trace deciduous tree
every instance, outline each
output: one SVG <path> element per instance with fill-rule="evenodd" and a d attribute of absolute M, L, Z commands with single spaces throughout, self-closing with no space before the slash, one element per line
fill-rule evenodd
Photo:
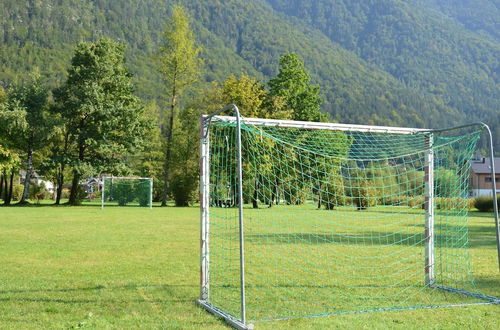
<path fill-rule="evenodd" d="M 96 42 L 79 44 L 72 59 L 66 82 L 54 92 L 55 100 L 59 106 L 54 109 L 61 117 L 69 132 L 68 143 L 70 147 L 66 156 L 73 169 L 73 176 L 69 204 L 74 205 L 78 203 L 77 196 L 80 179 L 85 174 L 95 174 L 101 171 L 116 172 L 125 171 L 123 159 L 127 154 L 141 148 L 146 124 L 143 120 L 143 108 L 135 94 L 132 82 L 132 76 L 125 64 L 124 51 L 125 47 L 121 44 L 108 39 L 102 39 Z"/>
<path fill-rule="evenodd" d="M 188 87 L 193 85 L 198 79 L 202 62 L 200 55 L 201 48 L 196 45 L 195 39 L 192 31 L 189 25 L 189 19 L 183 7 L 176 4 L 173 8 L 172 15 L 166 26 L 163 36 L 163 40 L 159 52 L 159 68 L 166 86 L 167 95 L 169 102 L 169 111 L 167 115 L 167 122 L 162 131 L 166 142 L 166 154 L 164 168 L 164 189 L 162 199 L 162 206 L 166 205 L 169 188 L 171 169 L 172 147 L 173 135 L 175 122 L 175 117 L 179 99 L 183 93 Z"/>

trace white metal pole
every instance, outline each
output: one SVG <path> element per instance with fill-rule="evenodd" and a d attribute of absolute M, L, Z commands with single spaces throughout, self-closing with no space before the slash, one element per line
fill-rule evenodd
<path fill-rule="evenodd" d="M 434 211 L 434 162 L 433 141 L 433 134 L 425 135 L 426 142 L 428 149 L 425 154 L 425 213 L 426 217 L 425 226 L 425 286 L 432 286 L 434 283 Z"/>
<path fill-rule="evenodd" d="M 208 129 L 207 116 L 202 116 L 200 119 L 200 194 L 199 198 L 200 202 L 200 227 L 201 225 L 200 235 L 200 301 L 208 301 L 209 297 L 209 192 L 209 168 L 209 134 Z"/>
<path fill-rule="evenodd" d="M 105 208 L 104 207 L 104 199 L 105 195 L 104 197 L 105 191 L 105 181 L 106 177 L 103 177 L 102 185 L 101 198 L 101 209 Z"/>
<path fill-rule="evenodd" d="M 497 254 L 499 269 L 500 271 L 500 236 L 499 221 L 498 206 L 498 202 L 496 188 L 496 175 L 494 159 L 493 140 L 491 131 L 488 126 L 484 124 L 489 136 L 490 152 L 490 165 L 492 180 L 492 190 L 493 204 L 496 232 Z"/>
<path fill-rule="evenodd" d="M 243 324 L 246 324 L 246 310 L 245 287 L 245 273 L 244 266 L 245 268 L 244 255 L 244 228 L 243 219 L 244 221 L 243 212 L 243 192 L 242 185 L 243 187 L 242 170 L 242 154 L 241 131 L 241 120 L 239 110 L 237 106 L 233 105 L 235 113 L 236 119 L 236 123 L 237 159 L 238 182 L 239 212 L 239 230 L 240 252 L 240 280 L 241 302 L 241 320 Z"/>
<path fill-rule="evenodd" d="M 153 188 L 153 179 L 151 178 L 149 182 L 150 183 L 149 200 L 149 208 L 152 208 L 152 204 Z"/>

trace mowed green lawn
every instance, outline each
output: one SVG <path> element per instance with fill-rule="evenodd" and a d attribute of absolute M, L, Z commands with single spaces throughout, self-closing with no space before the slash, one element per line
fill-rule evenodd
<path fill-rule="evenodd" d="M 225 323 L 195 305 L 199 290 L 199 210 L 195 208 L 166 208 L 110 207 L 103 210 L 96 206 L 66 207 L 39 206 L 35 207 L 0 207 L 0 329 L 64 328 L 226 328 Z M 368 328 L 417 328 L 454 329 L 459 328 L 496 329 L 499 325 L 500 309 L 497 304 L 465 307 L 356 314 L 284 321 L 255 323 L 257 328 Z M 500 296 L 500 279 L 496 256 L 495 233 L 491 214 L 472 213 L 469 221 L 472 259 L 478 287 L 482 293 Z M 271 303 L 263 300 L 263 305 Z"/>

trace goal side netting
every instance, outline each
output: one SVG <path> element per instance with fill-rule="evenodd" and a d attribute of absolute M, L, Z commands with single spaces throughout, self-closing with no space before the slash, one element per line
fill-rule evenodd
<path fill-rule="evenodd" d="M 238 125 L 235 117 L 213 116 L 202 119 L 201 168 L 201 303 L 209 310 L 243 325 L 253 320 L 266 320 L 384 310 L 393 310 L 474 304 L 498 303 L 498 299 L 481 293 L 474 283 L 468 234 L 469 184 L 470 162 L 481 134 L 480 127 L 458 132 L 433 132 L 427 130 L 353 126 L 318 123 L 301 123 L 241 118 L 241 168 L 238 163 Z M 239 167 L 243 176 L 239 184 Z"/>
<path fill-rule="evenodd" d="M 114 205 L 115 206 L 133 206 L 152 207 L 153 180 L 151 178 L 131 177 L 102 177 L 102 186 L 101 205 L 102 207 Z"/>

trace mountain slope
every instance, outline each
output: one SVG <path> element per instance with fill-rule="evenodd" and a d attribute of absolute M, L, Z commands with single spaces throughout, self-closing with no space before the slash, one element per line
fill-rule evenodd
<path fill-rule="evenodd" d="M 206 64 L 205 81 L 222 80 L 229 74 L 244 72 L 257 77 L 264 82 L 277 73 L 279 57 L 288 52 L 297 52 L 305 61 L 315 82 L 321 85 L 325 101 L 322 110 L 329 113 L 334 120 L 351 123 L 438 127 L 451 125 L 474 119 L 495 118 L 499 108 L 500 45 L 490 39 L 484 38 L 438 8 L 430 4 L 431 0 L 421 0 L 417 3 L 400 0 L 317 0 L 313 2 L 304 0 L 216 0 L 212 1 L 184 0 L 184 4 L 192 17 L 196 36 L 204 48 L 203 54 Z M 38 65 L 54 86 L 63 79 L 76 42 L 107 36 L 126 43 L 129 66 L 134 73 L 139 94 L 147 99 L 162 99 L 163 91 L 161 81 L 155 67 L 154 56 L 164 23 L 175 0 L 158 1 L 154 0 L 64 0 L 30 1 L 4 0 L 0 3 L 0 57 L 0 84 L 7 86 L 18 76 Z"/>
<path fill-rule="evenodd" d="M 450 106 L 469 116 L 480 119 L 488 117 L 500 108 L 500 44 L 494 42 L 469 31 L 452 19 L 434 10 L 430 10 L 411 1 L 391 0 L 318 0 L 313 2 L 305 0 L 269 0 L 268 2 L 278 11 L 286 15 L 293 16 L 306 23 L 319 29 L 333 41 L 337 42 L 358 55 L 367 62 L 375 64 L 408 86 L 419 89 L 423 93 L 431 93 L 440 97 Z"/>
<path fill-rule="evenodd" d="M 481 35 L 492 39 L 493 41 L 500 42 L 500 3 L 496 0 L 418 0 L 423 4 L 438 11 L 454 19 L 461 24 L 467 29 Z"/>

